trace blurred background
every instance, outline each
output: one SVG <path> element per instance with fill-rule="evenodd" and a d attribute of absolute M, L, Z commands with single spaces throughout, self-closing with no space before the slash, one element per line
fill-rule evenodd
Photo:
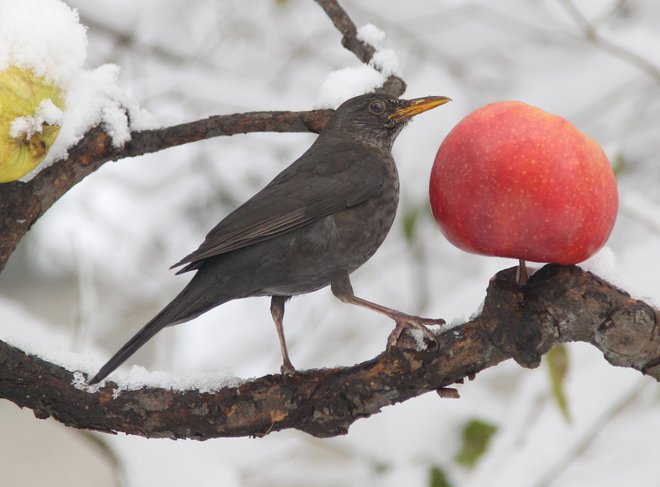
<path fill-rule="evenodd" d="M 428 179 L 435 152 L 448 131 L 469 112 L 486 103 L 504 99 L 519 99 L 566 118 L 600 142 L 616 169 L 621 199 L 618 221 L 607 247 L 585 265 L 645 301 L 660 304 L 660 156 L 660 3 L 637 0 L 460 1 L 456 0 L 345 0 L 341 2 L 358 26 L 372 22 L 387 34 L 383 46 L 395 50 L 408 89 L 404 96 L 447 95 L 455 102 L 418 117 L 399 137 L 394 149 L 401 176 L 401 202 L 395 226 L 379 252 L 352 277 L 357 295 L 404 311 L 462 322 L 479 309 L 490 276 L 516 262 L 467 254 L 451 246 L 437 230 L 428 210 Z M 579 486 L 660 485 L 659 449 L 660 387 L 635 371 L 611 367 L 594 348 L 576 343 L 567 347 L 568 367 L 562 386 L 567 402 L 566 412 L 559 409 L 547 365 L 525 371 L 511 361 L 479 374 L 474 381 L 461 385 L 459 401 L 428 394 L 356 422 L 345 437 L 319 440 L 297 431 L 274 433 L 263 439 L 219 439 L 202 443 L 92 434 L 42 420 L 6 401 L 0 401 L 0 484 L 4 486 L 324 486 Z M 301 154 L 316 137 L 312 134 L 250 134 L 215 139 L 104 165 L 60 200 L 30 231 L 0 277 L 0 333 L 28 343 L 85 354 L 98 367 L 183 287 L 190 276 L 175 276 L 167 267 L 197 247 L 208 230 Z M 340 35 L 313 0 L 190 1 L 67 0 L 88 28 L 88 68 L 111 62 L 121 67 L 119 84 L 164 126 L 213 115 L 256 110 L 306 110 L 315 106 L 321 84 L 332 71 L 360 63 L 340 45 Z M 211 371 L 221 376 L 256 377 L 279 370 L 280 353 L 267 299 L 254 298 L 223 305 L 190 323 L 163 331 L 118 371 L 119 378 L 133 363 L 179 376 Z M 382 351 L 393 324 L 377 314 L 338 302 L 327 289 L 294 299 L 287 308 L 286 327 L 292 362 L 301 369 L 359 363 Z"/>

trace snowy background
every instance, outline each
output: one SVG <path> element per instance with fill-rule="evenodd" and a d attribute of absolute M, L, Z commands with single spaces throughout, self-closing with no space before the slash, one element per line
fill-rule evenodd
<path fill-rule="evenodd" d="M 408 89 L 404 96 L 447 95 L 455 102 L 420 116 L 401 135 L 393 148 L 401 173 L 402 198 L 394 228 L 378 253 L 352 277 L 357 295 L 413 313 L 463 321 L 479 308 L 489 277 L 514 261 L 469 255 L 449 245 L 435 227 L 427 207 L 428 177 L 435 152 L 446 133 L 466 114 L 485 103 L 502 99 L 518 99 L 565 117 L 600 142 L 617 168 L 621 202 L 619 219 L 608 245 L 589 266 L 638 297 L 660 306 L 660 162 L 657 149 L 660 136 L 660 3 L 637 0 L 575 0 L 578 14 L 570 1 L 344 0 L 342 4 L 358 25 L 373 23 L 387 34 L 382 47 L 394 49 Z M 566 388 L 572 422 L 567 424 L 554 402 L 546 366 L 527 371 L 508 361 L 460 387 L 461 400 L 449 400 L 430 393 L 357 422 L 345 437 L 320 440 L 296 431 L 276 433 L 262 439 L 219 439 L 202 443 L 90 434 L 43 421 L 5 401 L 0 401 L 0 486 L 176 486 L 428 486 L 433 468 L 441 468 L 453 486 L 660 486 L 660 387 L 635 371 L 610 367 L 598 351 L 585 345 L 569 346 L 570 362 Z M 188 276 L 174 277 L 167 267 L 195 248 L 214 224 L 302 153 L 315 137 L 311 134 L 252 134 L 219 138 L 105 165 L 67 194 L 32 229 L 0 276 L 0 337 L 55 356 L 75 357 L 87 368 L 97 368 L 188 281 Z M 322 10 L 311 0 L 215 1 L 68 0 L 88 29 L 85 68 L 91 71 L 109 62 L 97 75 L 117 78 L 118 92 L 108 89 L 108 97 L 146 109 L 158 124 L 175 124 L 211 115 L 257 110 L 309 109 L 319 105 L 322 85 L 335 70 L 360 66 L 355 57 L 340 46 L 340 36 Z M 113 377 L 119 380 L 133 363 L 181 377 L 197 374 L 250 378 L 279 370 L 279 349 L 266 298 L 230 302 L 186 325 L 163 331 Z M 382 350 L 393 324 L 379 315 L 337 302 L 328 289 L 292 300 L 287 309 L 286 327 L 292 361 L 299 368 L 348 365 L 370 358 Z M 466 469 L 455 462 L 463 425 L 476 418 L 498 427 L 488 450 L 474 468 Z M 12 5 L 20 0 L 1 0 L 0 19 Z M 403 230 L 414 219 L 412 235 Z"/>

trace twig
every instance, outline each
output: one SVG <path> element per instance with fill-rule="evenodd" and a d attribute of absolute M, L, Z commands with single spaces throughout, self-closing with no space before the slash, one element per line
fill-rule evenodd
<path fill-rule="evenodd" d="M 326 13 L 342 36 L 342 45 L 357 56 L 359 60 L 368 65 L 376 51 L 373 46 L 358 39 L 357 34 L 357 29 L 355 24 L 345 11 L 336 0 L 315 0 Z M 400 96 L 405 92 L 406 84 L 400 77 L 391 74 L 387 79 L 382 88 L 376 91 L 387 93 L 393 96 Z"/>
<path fill-rule="evenodd" d="M 635 402 L 648 383 L 640 381 L 632 390 L 613 404 L 591 426 L 583 435 L 578 442 L 567 449 L 559 461 L 549 469 L 533 487 L 548 487 L 553 485 L 557 478 L 573 464 L 578 461 L 587 449 L 593 444 L 595 439 L 604 431 L 607 425 Z"/>
<path fill-rule="evenodd" d="M 583 31 L 586 38 L 596 46 L 633 65 L 639 68 L 660 82 L 660 67 L 633 51 L 625 47 L 619 45 L 599 35 L 598 31 L 588 20 L 577 7 L 572 0 L 558 0 L 568 13 Z"/>

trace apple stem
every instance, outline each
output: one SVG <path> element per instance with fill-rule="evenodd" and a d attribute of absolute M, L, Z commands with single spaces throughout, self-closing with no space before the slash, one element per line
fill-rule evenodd
<path fill-rule="evenodd" d="M 527 283 L 528 277 L 525 260 L 519 258 L 519 262 L 516 274 L 516 281 L 519 286 L 523 286 Z"/>

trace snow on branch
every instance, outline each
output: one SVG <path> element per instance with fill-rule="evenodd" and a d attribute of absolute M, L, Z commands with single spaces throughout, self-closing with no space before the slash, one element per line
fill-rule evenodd
<path fill-rule="evenodd" d="M 210 117 L 206 119 L 164 128 L 132 132 L 130 141 L 118 148 L 114 145 L 110 136 L 103 127 L 98 126 L 86 133 L 82 140 L 70 149 L 67 157 L 44 169 L 27 183 L 15 182 L 0 185 L 0 231 L 0 272 L 20 240 L 38 218 L 71 188 L 106 162 L 158 151 L 171 147 L 223 135 L 232 135 L 253 132 L 320 132 L 333 110 L 315 110 L 299 112 L 254 112 Z"/>
<path fill-rule="evenodd" d="M 87 131 L 76 144 L 65 151 L 67 155 L 41 171 L 27 183 L 15 182 L 0 185 L 0 248 L 0 273 L 20 241 L 37 219 L 71 188 L 106 162 L 158 151 L 174 146 L 218 136 L 252 132 L 320 132 L 333 110 L 326 109 L 303 112 L 256 112 L 218 116 L 179 125 L 149 130 L 134 130 L 126 134 L 127 143 L 120 145 L 113 143 L 113 131 L 105 124 L 101 124 Z M 376 51 L 374 47 L 358 39 L 355 24 L 336 1 L 321 1 L 320 4 L 344 37 L 344 45 L 366 63 L 370 61 Z M 390 74 L 383 89 L 389 93 L 398 96 L 405 90 L 405 83 L 399 77 Z M 77 28 L 77 14 L 72 25 Z"/>
<path fill-rule="evenodd" d="M 515 284 L 515 267 L 502 271 L 491 279 L 482 312 L 472 320 L 438 335 L 438 347 L 419 350 L 413 337 L 403 337 L 401 346 L 356 366 L 295 372 L 295 376 L 269 375 L 214 392 L 184 391 L 153 387 L 117 392 L 115 382 L 108 381 L 102 389 L 86 387 L 81 373 L 67 370 L 0 342 L 0 397 L 32 409 L 38 418 L 52 417 L 69 426 L 113 433 L 120 432 L 148 437 L 187 438 L 202 440 L 218 437 L 263 436 L 273 431 L 294 428 L 318 437 L 327 437 L 345 434 L 353 422 L 380 412 L 382 408 L 434 390 L 442 397 L 456 397 L 455 391 L 449 387 L 511 357 L 524 367 L 537 367 L 544 353 L 557 343 L 579 341 L 590 343 L 600 349 L 612 365 L 631 367 L 660 381 L 660 312 L 595 276 L 574 266 L 547 265 L 532 276 L 524 288 Z"/>
<path fill-rule="evenodd" d="M 585 341 L 602 350 L 606 359 L 614 365 L 631 367 L 660 380 L 660 333 L 658 310 L 579 268 L 550 265 L 537 272 L 522 289 L 514 283 L 514 269 L 503 270 L 491 280 L 484 308 L 474 319 L 438 336 L 439 348 L 419 350 L 414 339 L 363 363 L 350 367 L 297 372 L 292 378 L 271 375 L 212 392 L 150 388 L 124 391 L 117 395 L 112 382 L 99 389 L 88 389 L 81 373 L 67 370 L 0 341 L 0 397 L 33 410 L 38 418 L 53 417 L 65 424 L 79 428 L 156 437 L 207 439 L 222 436 L 259 436 L 291 427 L 322 437 L 344 434 L 356 419 L 371 416 L 386 406 L 435 390 L 442 398 L 456 394 L 449 386 L 512 357 L 524 367 L 536 367 L 542 357 L 556 342 Z M 0 184 L 0 272 L 21 239 L 38 218 L 67 191 L 107 161 L 134 156 L 216 136 L 261 131 L 287 132 L 320 131 L 333 111 L 329 109 L 304 112 L 257 112 L 212 117 L 176 126 L 150 130 L 131 130 L 122 146 L 114 143 L 112 134 L 103 123 L 88 130 L 73 147 L 68 148 L 68 155 L 45 169 L 28 182 Z M 406 83 L 390 71 L 392 60 L 375 60 L 376 47 L 365 41 L 376 40 L 374 29 L 358 31 L 350 18 L 335 0 L 316 0 L 343 36 L 342 44 L 360 59 L 389 76 L 381 90 L 397 96 L 403 93 Z"/>
<path fill-rule="evenodd" d="M 377 52 L 376 47 L 366 42 L 364 36 L 361 36 L 355 24 L 347 13 L 339 4 L 336 0 L 315 0 L 326 13 L 342 36 L 342 45 L 357 56 L 359 60 L 365 64 L 371 64 Z M 388 73 L 388 77 L 380 90 L 375 90 L 395 96 L 401 96 L 404 92 L 406 88 L 406 83 L 397 75 Z M 382 66 L 376 63 L 376 69 L 383 71 Z"/>

